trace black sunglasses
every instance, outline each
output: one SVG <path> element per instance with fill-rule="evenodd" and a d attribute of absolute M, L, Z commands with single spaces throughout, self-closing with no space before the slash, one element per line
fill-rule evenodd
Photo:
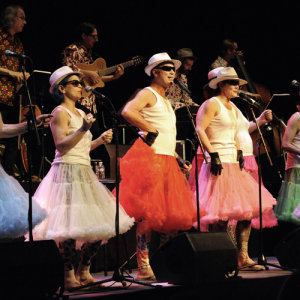
<path fill-rule="evenodd" d="M 155 69 L 160 69 L 165 71 L 169 71 L 168 72 L 172 70 L 175 72 L 175 67 L 173 66 L 161 66 L 163 67 L 158 67 Z"/>
<path fill-rule="evenodd" d="M 80 81 L 78 80 L 70 80 L 72 81 L 68 81 L 63 85 L 72 84 L 74 87 L 78 87 L 80 84 L 83 88 L 85 85 L 83 80 Z"/>
<path fill-rule="evenodd" d="M 230 85 L 239 85 L 239 80 L 226 80 L 222 82 L 229 84 Z"/>

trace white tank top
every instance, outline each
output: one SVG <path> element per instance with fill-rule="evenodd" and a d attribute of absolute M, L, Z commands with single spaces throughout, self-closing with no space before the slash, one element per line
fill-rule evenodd
<path fill-rule="evenodd" d="M 300 155 L 295 154 L 293 153 L 289 153 L 288 151 L 287 155 L 286 168 L 286 170 L 292 168 L 300 168 Z M 292 144 L 298 148 L 300 148 L 300 130 L 299 128 L 294 138 L 293 139 Z M 300 113 L 296 111 L 295 116 L 297 116 L 298 118 L 300 117 Z"/>
<path fill-rule="evenodd" d="M 236 113 L 234 107 L 230 101 L 232 109 L 228 110 L 224 105 L 217 97 L 213 97 L 219 104 L 220 108 L 220 112 L 217 116 L 212 119 L 210 123 L 206 129 L 206 133 L 209 139 L 211 144 L 214 148 L 217 153 L 218 151 L 221 161 L 222 162 L 237 163 L 237 151 L 235 139 L 235 135 L 237 130 L 237 122 Z"/>
<path fill-rule="evenodd" d="M 92 136 L 91 132 L 87 131 L 79 142 L 71 149 L 66 153 L 62 155 L 56 148 L 55 153 L 55 157 L 52 164 L 61 163 L 77 164 L 90 165 L 90 152 Z M 83 122 L 84 113 L 82 110 L 75 108 L 80 113 L 80 117 L 76 115 L 62 105 L 55 107 L 54 111 L 58 107 L 63 109 L 69 114 L 70 118 L 70 123 L 68 129 L 67 136 L 73 133 L 81 127 Z"/>
<path fill-rule="evenodd" d="M 232 104 L 234 106 L 235 106 L 238 112 L 237 131 L 237 135 L 239 142 L 240 148 L 243 152 L 243 156 L 248 156 L 253 155 L 253 144 L 252 139 L 249 133 L 250 122 L 249 122 L 243 114 L 236 106 L 233 102 Z"/>
<path fill-rule="evenodd" d="M 164 98 L 160 95 L 153 89 L 150 87 L 145 87 L 148 89 L 156 96 L 156 103 L 151 107 L 146 107 L 141 110 L 141 114 L 143 118 L 153 126 L 159 133 L 155 141 L 151 147 L 153 148 L 156 154 L 169 155 L 174 156 L 176 145 L 176 117 L 171 105 L 168 99 Z M 144 134 L 141 130 L 140 134 Z"/>

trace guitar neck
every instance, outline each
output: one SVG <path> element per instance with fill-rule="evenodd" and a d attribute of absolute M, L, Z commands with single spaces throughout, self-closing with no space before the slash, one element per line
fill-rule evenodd
<path fill-rule="evenodd" d="M 119 64 L 114 66 L 111 66 L 111 67 L 101 70 L 99 70 L 98 73 L 99 76 L 104 76 L 115 72 L 116 71 Z M 125 68 L 126 68 L 135 64 L 134 60 L 131 60 L 126 62 L 121 63 L 124 67 Z"/>

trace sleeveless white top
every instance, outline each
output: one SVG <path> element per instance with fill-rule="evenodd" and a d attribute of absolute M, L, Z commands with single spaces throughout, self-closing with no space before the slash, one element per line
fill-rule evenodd
<path fill-rule="evenodd" d="M 232 109 L 228 110 L 224 105 L 217 97 L 212 97 L 219 103 L 220 109 L 220 113 L 212 119 L 210 123 L 206 129 L 206 133 L 209 139 L 211 144 L 217 153 L 218 151 L 221 162 L 237 163 L 237 149 L 235 140 L 235 136 L 237 129 L 237 120 L 235 111 L 234 107 L 230 101 Z M 209 157 L 209 155 L 206 156 Z"/>
<path fill-rule="evenodd" d="M 293 153 L 289 153 L 288 151 L 287 155 L 286 168 L 285 168 L 286 170 L 292 168 L 300 168 L 300 155 L 295 154 Z M 299 128 L 294 138 L 293 139 L 292 144 L 298 148 L 300 148 L 300 130 Z M 300 117 L 300 113 L 298 112 L 296 112 L 298 118 Z"/>
<path fill-rule="evenodd" d="M 237 137 L 239 141 L 240 148 L 243 152 L 243 156 L 249 156 L 253 155 L 253 144 L 252 139 L 249 133 L 250 122 L 247 119 L 243 114 L 236 106 L 233 102 L 232 104 L 234 106 L 235 106 L 238 112 L 237 131 Z"/>
<path fill-rule="evenodd" d="M 91 146 L 92 136 L 91 132 L 88 130 L 81 139 L 74 147 L 64 154 L 61 154 L 56 148 L 55 153 L 55 157 L 52 164 L 62 163 L 77 164 L 90 165 L 90 150 Z M 69 114 L 70 118 L 70 122 L 68 130 L 67 135 L 69 135 L 73 133 L 81 127 L 83 122 L 84 113 L 82 110 L 75 108 L 81 114 L 78 116 L 73 113 L 68 109 L 60 105 L 58 107 L 62 108 Z"/>
<path fill-rule="evenodd" d="M 146 107 L 141 110 L 141 114 L 143 118 L 153 126 L 159 133 L 155 141 L 151 147 L 153 148 L 156 154 L 169 155 L 174 156 L 176 145 L 176 133 L 177 135 L 176 126 L 176 117 L 171 105 L 168 99 L 164 98 L 160 95 L 153 89 L 150 87 L 145 87 L 148 89 L 156 96 L 156 103 L 151 107 Z M 141 130 L 140 133 L 142 135 L 144 134 Z"/>

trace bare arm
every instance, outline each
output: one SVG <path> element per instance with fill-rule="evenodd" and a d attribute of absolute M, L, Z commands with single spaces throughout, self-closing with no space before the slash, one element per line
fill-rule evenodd
<path fill-rule="evenodd" d="M 272 111 L 270 110 L 266 110 L 262 112 L 262 113 L 257 119 L 258 126 L 261 126 L 273 120 Z M 256 123 L 254 121 L 250 121 L 249 132 L 250 133 L 254 132 L 257 128 Z"/>
<path fill-rule="evenodd" d="M 27 132 L 27 122 L 24 122 L 16 124 L 4 124 L 2 118 L 1 113 L 0 116 L 0 138 L 9 138 L 14 137 L 18 135 L 23 134 Z M 52 116 L 51 114 L 44 114 L 42 115 L 41 115 L 36 118 L 37 124 L 38 126 L 43 124 L 45 125 L 49 124 L 49 121 Z"/>
<path fill-rule="evenodd" d="M 199 120 L 196 128 L 203 145 L 203 146 L 209 153 L 216 152 L 210 142 L 205 131 L 212 119 L 218 114 L 220 109 L 218 104 L 216 101 L 212 100 L 207 100 L 203 105 L 205 106 L 201 107 L 203 106 L 200 107 L 201 111 L 199 116 Z"/>
<path fill-rule="evenodd" d="M 156 98 L 154 94 L 150 91 L 146 89 L 144 89 L 139 92 L 138 92 L 136 96 L 126 104 L 121 113 L 125 120 L 126 120 L 132 125 L 139 128 L 144 131 L 149 132 L 156 132 L 156 128 L 155 128 L 148 122 L 142 117 L 141 113 L 140 113 L 143 108 L 153 106 L 156 102 Z"/>
<path fill-rule="evenodd" d="M 14 79 L 19 83 L 21 83 L 22 82 L 24 77 L 22 72 L 18 72 L 14 71 L 4 68 L 1 67 L 0 70 L 0 75 L 3 75 L 11 77 Z M 30 74 L 26 72 L 25 74 L 26 80 L 29 78 Z"/>
<path fill-rule="evenodd" d="M 285 151 L 299 155 L 300 155 L 300 149 L 297 147 L 292 143 L 295 136 L 300 128 L 300 118 L 298 113 L 292 115 L 287 124 L 287 127 L 284 134 L 282 142 L 282 147 Z"/>
<path fill-rule="evenodd" d="M 87 130 L 89 130 L 95 120 L 94 118 L 88 119 L 91 114 L 84 117 L 82 126 L 77 130 L 68 136 L 67 134 L 70 121 L 70 117 L 66 111 L 58 107 L 53 114 L 53 118 L 51 121 L 51 129 L 55 145 L 57 149 L 60 153 L 64 154 L 74 147 L 81 139 L 83 137 Z"/>
<path fill-rule="evenodd" d="M 109 129 L 101 134 L 98 138 L 92 141 L 91 146 L 91 151 L 100 146 L 100 145 L 107 144 L 111 142 L 113 136 L 113 132 L 112 129 Z"/>

